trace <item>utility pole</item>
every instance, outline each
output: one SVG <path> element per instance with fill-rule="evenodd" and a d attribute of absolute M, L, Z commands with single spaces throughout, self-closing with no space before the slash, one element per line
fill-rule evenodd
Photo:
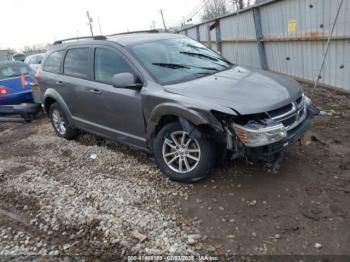
<path fill-rule="evenodd" d="M 93 21 L 89 14 L 89 11 L 87 11 L 87 13 L 88 23 L 87 23 L 90 27 L 91 36 L 95 36 L 93 34 L 93 29 L 92 25 Z"/>
<path fill-rule="evenodd" d="M 101 26 L 100 21 L 100 19 L 98 15 L 98 21 L 100 33 L 100 35 L 103 35 Z"/>
<path fill-rule="evenodd" d="M 150 29 L 153 30 L 155 29 L 155 22 L 153 19 L 152 22 L 150 26 Z"/>
<path fill-rule="evenodd" d="M 160 8 L 160 12 L 162 19 L 165 32 L 166 30 L 167 32 L 167 30 L 164 18 L 163 14 L 163 10 L 161 9 Z"/>

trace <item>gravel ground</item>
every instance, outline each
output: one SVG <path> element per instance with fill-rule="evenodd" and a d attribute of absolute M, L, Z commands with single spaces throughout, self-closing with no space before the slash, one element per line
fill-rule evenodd
<path fill-rule="evenodd" d="M 215 169 L 210 178 L 195 184 L 182 184 L 171 182 L 162 175 L 149 155 L 88 134 L 82 134 L 74 141 L 68 141 L 58 138 L 46 118 L 42 117 L 30 124 L 0 124 L 0 255 L 80 255 L 89 256 L 112 255 L 116 257 L 139 254 L 243 254 L 349 254 L 350 232 L 349 211 L 350 185 L 350 96 L 325 89 L 318 89 L 314 98 L 315 103 L 323 108 L 323 115 L 315 119 L 301 146 L 293 145 L 288 151 L 278 174 L 272 174 L 267 167 L 241 160 Z"/>
<path fill-rule="evenodd" d="M 87 134 L 80 136 L 77 141 L 66 141 L 55 136 L 47 119 L 41 119 L 29 125 L 16 124 L 1 133 L 0 174 L 1 188 L 0 217 L 1 221 L 0 234 L 2 238 L 0 242 L 0 254 L 81 254 L 85 255 L 106 253 L 114 255 L 128 253 L 161 254 L 181 253 L 192 254 L 203 245 L 196 245 L 198 229 L 185 221 L 177 214 L 176 198 L 186 196 L 185 187 L 169 181 L 162 176 L 149 156 Z M 97 154 L 96 159 L 91 159 L 91 154 Z"/>

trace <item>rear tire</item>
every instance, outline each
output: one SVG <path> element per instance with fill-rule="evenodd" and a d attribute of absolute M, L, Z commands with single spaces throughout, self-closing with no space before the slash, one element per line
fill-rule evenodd
<path fill-rule="evenodd" d="M 164 126 L 157 135 L 154 142 L 154 152 L 155 160 L 160 170 L 172 180 L 183 182 L 196 182 L 208 176 L 209 172 L 214 164 L 216 151 L 214 142 L 204 136 L 196 138 L 190 136 L 181 126 L 179 122 L 173 122 Z"/>
<path fill-rule="evenodd" d="M 51 120 L 52 125 L 57 135 L 68 140 L 71 140 L 75 138 L 77 134 L 77 130 L 68 120 L 63 110 L 60 105 L 56 102 L 50 106 L 49 112 L 49 116 Z"/>

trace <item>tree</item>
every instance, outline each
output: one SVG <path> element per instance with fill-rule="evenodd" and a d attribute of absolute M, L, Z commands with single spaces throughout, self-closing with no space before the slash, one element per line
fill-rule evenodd
<path fill-rule="evenodd" d="M 236 0 L 237 4 L 239 8 L 239 9 L 243 9 L 244 7 L 243 0 Z"/>
<path fill-rule="evenodd" d="M 262 0 L 255 1 L 257 0 L 232 0 L 232 3 L 234 7 L 234 11 L 236 11 L 238 6 L 239 9 L 242 9 L 250 6 L 253 5 L 257 2 L 261 1 Z"/>
<path fill-rule="evenodd" d="M 202 21 L 205 21 L 214 19 L 218 17 L 223 16 L 231 12 L 236 12 L 238 8 L 239 9 L 242 9 L 255 4 L 255 3 L 261 1 L 261 0 L 255 1 L 257 0 L 210 0 L 205 3 L 204 11 L 202 17 Z"/>
<path fill-rule="evenodd" d="M 225 15 L 229 13 L 229 9 L 226 0 L 209 0 L 205 5 L 204 12 L 202 16 L 202 21 L 212 20 L 212 19 Z"/>

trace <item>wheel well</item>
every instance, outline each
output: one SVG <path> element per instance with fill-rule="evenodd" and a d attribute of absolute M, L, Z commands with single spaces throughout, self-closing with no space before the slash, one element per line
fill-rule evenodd
<path fill-rule="evenodd" d="M 175 115 L 164 115 L 166 116 L 162 116 L 160 120 L 159 120 L 153 133 L 152 135 L 153 139 L 158 133 L 161 129 L 161 128 L 167 124 L 172 122 L 179 121 L 179 117 Z M 195 127 L 202 132 L 207 133 L 205 134 L 211 135 L 214 133 L 214 129 L 208 124 L 202 124 Z"/>
<path fill-rule="evenodd" d="M 196 130 L 197 128 L 206 138 L 210 139 L 214 142 L 216 150 L 217 158 L 215 161 L 219 164 L 223 161 L 225 155 L 226 145 L 226 136 L 224 136 L 220 133 L 217 133 L 215 129 L 211 126 L 208 124 L 201 124 L 196 126 Z M 172 122 L 179 121 L 179 117 L 175 115 L 166 115 L 161 117 L 161 118 L 157 124 L 155 129 L 151 137 L 152 141 L 150 144 L 151 146 L 151 150 L 153 150 L 153 142 L 158 133 L 162 128 L 164 126 Z"/>
<path fill-rule="evenodd" d="M 46 98 L 44 103 L 45 111 L 48 115 L 49 114 L 49 110 L 51 105 L 56 102 L 56 100 L 50 97 L 49 97 L 47 98 Z"/>
<path fill-rule="evenodd" d="M 153 138 L 157 135 L 161 128 L 167 124 L 173 122 L 177 121 L 180 119 L 177 116 L 173 115 L 164 115 L 166 116 L 162 116 L 160 120 L 158 122 L 156 126 L 152 135 Z"/>

